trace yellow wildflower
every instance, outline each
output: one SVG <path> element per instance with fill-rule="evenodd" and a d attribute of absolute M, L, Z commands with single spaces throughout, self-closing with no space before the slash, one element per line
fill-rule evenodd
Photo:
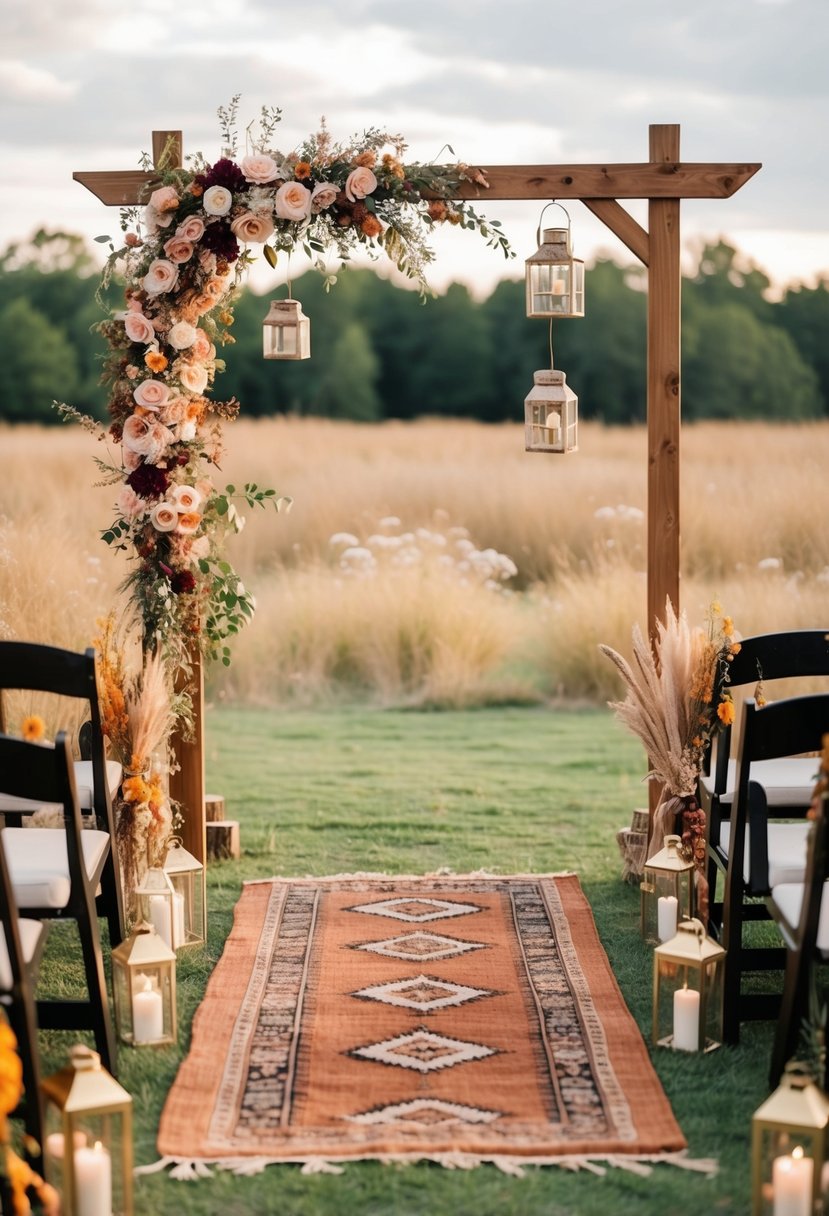
<path fill-rule="evenodd" d="M 731 698 L 722 700 L 717 709 L 717 716 L 724 726 L 728 726 L 732 725 L 735 719 L 735 708 Z"/>

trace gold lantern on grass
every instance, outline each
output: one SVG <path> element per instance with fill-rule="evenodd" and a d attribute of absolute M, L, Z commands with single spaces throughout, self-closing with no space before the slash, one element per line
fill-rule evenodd
<path fill-rule="evenodd" d="M 135 928 L 130 937 L 112 951 L 112 973 L 116 1028 L 120 1039 L 131 1046 L 171 1044 L 177 1042 L 176 999 L 176 954 L 149 924 L 143 923 Z"/>
<path fill-rule="evenodd" d="M 164 871 L 173 889 L 175 908 L 181 906 L 183 910 L 183 930 L 182 939 L 176 943 L 176 947 L 200 944 L 205 941 L 205 874 L 203 864 L 186 849 L 178 839 L 173 839 L 168 850 L 164 863 Z"/>
<path fill-rule="evenodd" d="M 681 837 L 667 834 L 664 838 L 664 847 L 646 861 L 640 886 L 641 898 L 641 931 L 644 941 L 653 944 L 667 941 L 675 936 L 680 922 L 693 916 L 694 908 L 694 861 L 685 859 L 680 853 Z"/>
<path fill-rule="evenodd" d="M 752 1216 L 813 1216 L 826 1210 L 825 1201 L 829 1184 L 826 1137 L 829 1126 L 829 1098 L 816 1085 L 803 1065 L 791 1061 L 786 1068 L 780 1085 L 757 1110 L 752 1119 Z"/>
<path fill-rule="evenodd" d="M 70 1053 L 70 1064 L 41 1083 L 46 1102 L 43 1154 L 45 1178 L 61 1192 L 61 1216 L 133 1216 L 132 1186 L 133 1153 L 132 1144 L 132 1098 L 102 1066 L 98 1053 L 78 1044 Z"/>
<path fill-rule="evenodd" d="M 284 300 L 271 300 L 268 314 L 263 323 L 263 355 L 265 359 L 276 360 L 298 360 L 310 358 L 310 319 L 303 314 L 300 302 L 289 298 Z"/>
<path fill-rule="evenodd" d="M 722 998 L 724 949 L 707 936 L 703 925 L 698 919 L 680 922 L 676 935 L 654 949 L 653 1006 L 652 1044 L 690 1052 L 708 1052 L 720 1046 L 722 1039 Z"/>

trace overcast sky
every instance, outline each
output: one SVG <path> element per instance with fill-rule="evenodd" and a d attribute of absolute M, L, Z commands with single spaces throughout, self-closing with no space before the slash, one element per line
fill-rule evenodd
<path fill-rule="evenodd" d="M 458 0 L 340 0 L 336 3 L 259 0 L 0 0 L 0 141 L 4 171 L 0 178 L 0 248 L 42 226 L 80 232 L 89 237 L 113 230 L 118 217 L 72 180 L 72 171 L 134 168 L 154 129 L 183 129 L 186 149 L 217 158 L 220 140 L 216 109 L 241 92 L 240 129 L 256 118 L 263 103 L 284 110 L 277 146 L 287 152 L 325 116 L 336 139 L 372 125 L 403 133 L 409 144 L 409 159 L 432 160 L 448 142 L 460 159 L 481 163 L 584 163 L 646 160 L 650 122 L 680 122 L 683 161 L 764 162 L 762 171 L 730 200 L 685 202 L 681 214 L 684 243 L 725 235 L 782 283 L 829 271 L 827 120 L 829 116 L 829 0 Z M 438 289 L 457 277 L 484 293 L 505 270 L 504 261 L 469 232 L 443 232 L 431 281 Z M 603 251 L 629 262 L 633 257 L 577 202 L 570 205 L 575 253 L 587 259 Z M 500 203 L 481 208 L 503 220 L 520 259 L 532 252 L 540 205 Z M 629 206 L 644 223 L 645 210 L 635 202 Z"/>

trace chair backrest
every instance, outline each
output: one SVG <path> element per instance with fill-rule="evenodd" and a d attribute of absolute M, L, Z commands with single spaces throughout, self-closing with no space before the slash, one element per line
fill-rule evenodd
<path fill-rule="evenodd" d="M 751 780 L 751 765 L 755 762 L 805 754 L 820 751 L 824 737 L 829 731 L 829 692 L 785 699 L 760 707 L 751 699 L 745 702 L 743 708 L 742 735 L 735 792 L 735 806 L 747 807 Z M 817 781 L 820 760 L 815 757 L 815 781 Z"/>
<path fill-rule="evenodd" d="M 28 742 L 0 734 L 0 788 L 13 796 L 46 803 L 63 805 L 65 814 L 71 812 L 71 808 L 78 804 L 71 751 L 66 733 L 60 731 L 53 747 Z"/>
<path fill-rule="evenodd" d="M 759 679 L 771 681 L 792 678 L 829 677 L 829 629 L 787 631 L 753 636 L 740 640 L 740 649 L 728 665 L 729 687 L 734 689 L 756 685 Z M 728 763 L 732 750 L 732 728 L 727 726 L 717 734 L 715 751 L 716 759 L 714 786 L 715 793 L 722 794 L 727 790 Z"/>

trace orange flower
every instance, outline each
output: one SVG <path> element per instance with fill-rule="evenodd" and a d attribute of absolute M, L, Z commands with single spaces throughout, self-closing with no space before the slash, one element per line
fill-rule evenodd
<path fill-rule="evenodd" d="M 448 211 L 447 204 L 442 200 L 433 200 L 428 205 L 427 211 L 430 217 L 433 221 L 440 222 L 446 219 Z"/>
<path fill-rule="evenodd" d="M 735 719 L 735 708 L 732 699 L 726 699 L 721 701 L 717 709 L 717 715 L 719 719 L 724 726 L 731 726 Z"/>
<path fill-rule="evenodd" d="M 202 196 L 204 190 L 202 186 L 195 182 L 193 182 L 188 188 L 189 192 L 193 196 L 197 198 Z"/>
<path fill-rule="evenodd" d="M 373 169 L 376 163 L 376 152 L 372 150 L 366 150 L 358 155 L 354 160 L 355 165 Z"/>
<path fill-rule="evenodd" d="M 141 776 L 136 775 L 125 778 L 122 784 L 122 793 L 125 802 L 139 804 L 148 802 L 150 795 L 150 788 Z"/>
<path fill-rule="evenodd" d="M 44 720 L 38 715 L 29 715 L 22 720 L 21 733 L 24 740 L 28 742 L 39 742 L 44 738 L 46 729 Z"/>
<path fill-rule="evenodd" d="M 400 161 L 395 157 L 387 153 L 382 157 L 382 167 L 385 172 L 401 180 L 405 179 L 405 171 Z"/>
<path fill-rule="evenodd" d="M 148 368 L 154 372 L 161 372 L 167 367 L 168 363 L 166 356 L 159 352 L 155 351 L 149 351 L 145 356 L 145 363 Z"/>
<path fill-rule="evenodd" d="M 362 233 L 370 238 L 378 236 L 382 231 L 382 225 L 374 214 L 369 213 L 362 221 L 360 227 Z"/>
<path fill-rule="evenodd" d="M 310 178 L 312 172 L 310 163 L 303 161 L 301 161 L 296 164 L 294 172 L 296 180 L 304 180 Z"/>

